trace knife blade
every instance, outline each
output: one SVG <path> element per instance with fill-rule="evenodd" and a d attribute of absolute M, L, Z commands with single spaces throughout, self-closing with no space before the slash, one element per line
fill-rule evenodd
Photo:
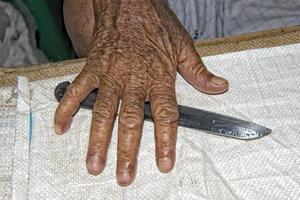
<path fill-rule="evenodd" d="M 179 115 L 179 126 L 200 130 L 211 134 L 233 138 L 235 139 L 248 140 L 258 139 L 270 134 L 271 133 L 271 129 L 265 127 L 251 122 L 229 116 L 224 115 L 204 110 L 181 105 L 178 105 Z M 80 107 L 86 109 L 93 109 L 94 104 L 97 96 L 97 90 L 95 90 L 81 103 Z M 62 82 L 56 86 L 55 91 L 55 96 L 58 102 L 60 101 L 71 82 Z M 146 101 L 145 106 L 144 119 L 148 121 L 152 121 L 152 117 L 151 112 L 150 103 Z"/>

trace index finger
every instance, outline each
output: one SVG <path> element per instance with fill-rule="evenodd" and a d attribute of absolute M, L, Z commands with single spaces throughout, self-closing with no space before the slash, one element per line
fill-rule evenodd
<path fill-rule="evenodd" d="M 62 134 L 66 132 L 69 128 L 72 122 L 73 116 L 75 114 L 79 107 L 81 102 L 87 97 L 90 92 L 97 88 L 97 81 L 95 77 L 89 72 L 83 70 L 68 87 L 56 110 L 54 120 L 54 129 L 57 134 Z"/>

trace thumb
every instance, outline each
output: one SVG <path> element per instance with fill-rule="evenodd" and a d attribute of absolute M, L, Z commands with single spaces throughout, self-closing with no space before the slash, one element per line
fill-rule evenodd
<path fill-rule="evenodd" d="M 190 39 L 187 44 L 182 50 L 179 57 L 178 71 L 190 84 L 200 91 L 205 93 L 212 94 L 218 94 L 226 92 L 229 88 L 229 84 L 227 80 L 223 78 L 219 77 L 208 71 L 206 67 L 202 61 L 194 46 L 192 39 Z"/>

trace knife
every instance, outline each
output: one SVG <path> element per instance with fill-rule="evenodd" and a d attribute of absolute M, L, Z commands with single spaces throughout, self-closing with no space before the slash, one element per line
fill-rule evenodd
<path fill-rule="evenodd" d="M 178 105 L 179 115 L 179 126 L 200 130 L 211 134 L 228 137 L 236 139 L 247 140 L 259 139 L 271 133 L 270 129 L 260 125 L 251 122 L 220 114 L 208 111 L 185 106 L 181 105 Z M 94 104 L 98 93 L 96 89 L 81 103 L 80 107 L 86 109 L 93 109 Z M 55 96 L 58 102 L 60 101 L 71 82 L 62 82 L 56 86 L 55 91 Z M 151 112 L 150 103 L 146 101 L 145 106 L 144 119 L 148 121 L 152 121 L 152 117 Z"/>

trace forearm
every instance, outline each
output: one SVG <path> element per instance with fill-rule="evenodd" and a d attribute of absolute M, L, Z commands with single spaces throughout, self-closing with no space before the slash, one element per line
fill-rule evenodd
<path fill-rule="evenodd" d="M 138 9 L 142 12 L 144 9 L 145 13 L 149 7 L 156 8 L 158 8 L 164 6 L 168 6 L 168 1 L 166 0 L 93 0 L 93 3 L 95 18 L 99 20 L 103 21 L 104 25 L 112 25 L 111 23 L 116 21 L 117 20 L 122 8 L 128 7 L 130 10 L 135 11 L 133 10 Z"/>
<path fill-rule="evenodd" d="M 154 18 L 159 17 L 162 15 L 168 15 L 172 12 L 168 5 L 168 0 L 93 0 L 93 4 L 95 20 L 96 23 L 94 28 L 98 29 L 102 27 L 105 27 L 110 29 L 116 27 L 121 24 L 130 23 L 138 20 L 145 24 L 148 18 Z M 173 18 L 175 14 L 171 14 Z"/>

